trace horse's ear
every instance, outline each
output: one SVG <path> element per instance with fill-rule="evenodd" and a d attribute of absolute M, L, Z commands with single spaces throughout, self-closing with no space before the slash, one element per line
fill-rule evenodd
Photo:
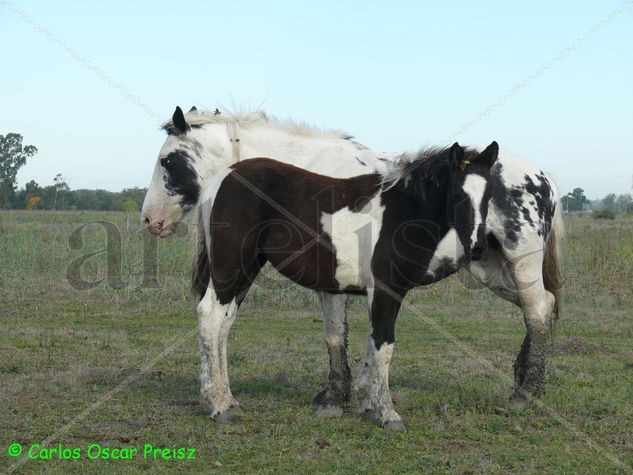
<path fill-rule="evenodd" d="M 172 122 L 175 128 L 184 134 L 189 128 L 189 127 L 185 119 L 184 114 L 181 108 L 177 106 L 174 113 L 172 117 Z"/>
<path fill-rule="evenodd" d="M 189 113 L 194 112 L 198 111 L 197 110 L 196 106 L 192 106 L 188 112 Z"/>
<path fill-rule="evenodd" d="M 498 157 L 499 147 L 496 141 L 493 141 L 485 150 L 480 153 L 476 160 L 478 162 L 484 164 L 489 167 L 492 167 L 496 161 Z"/>
<path fill-rule="evenodd" d="M 456 170 L 460 170 L 463 168 L 464 154 L 464 149 L 456 141 L 451 147 L 449 151 L 449 163 L 452 169 Z"/>

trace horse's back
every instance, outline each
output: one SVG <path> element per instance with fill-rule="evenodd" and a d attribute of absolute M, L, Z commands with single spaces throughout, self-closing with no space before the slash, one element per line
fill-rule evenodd
<path fill-rule="evenodd" d="M 245 160 L 234 164 L 231 168 L 232 172 L 229 176 L 233 180 L 238 182 L 265 201 L 270 202 L 273 197 L 278 198 L 292 206 L 300 202 L 305 203 L 302 207 L 309 207 L 310 200 L 317 203 L 320 210 L 330 212 L 348 204 L 356 198 L 374 194 L 380 183 L 379 175 L 373 173 L 361 175 L 350 178 L 340 178 L 323 175 L 283 162 L 264 157 Z M 329 194 L 327 198 L 321 195 L 325 193 Z"/>

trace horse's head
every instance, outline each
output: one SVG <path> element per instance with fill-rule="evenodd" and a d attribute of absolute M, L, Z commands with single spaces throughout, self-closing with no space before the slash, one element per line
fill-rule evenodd
<path fill-rule="evenodd" d="M 488 211 L 488 206 L 492 191 L 491 178 L 491 168 L 497 160 L 499 148 L 497 142 L 492 142 L 486 149 L 481 152 L 466 150 L 456 143 L 449 149 L 450 190 L 453 206 L 455 227 L 465 252 L 466 258 L 470 260 L 479 260 L 486 245 L 486 222 Z"/>
<path fill-rule="evenodd" d="M 175 225 L 197 206 L 203 181 L 214 174 L 220 167 L 225 166 L 225 157 L 231 150 L 229 140 L 224 127 L 213 127 L 211 123 L 206 124 L 196 119 L 198 115 L 194 106 L 186 115 L 177 107 L 170 122 L 163 127 L 168 136 L 159 153 L 150 185 L 144 200 L 141 217 L 143 226 L 148 229 L 151 233 L 165 237 L 173 233 Z"/>

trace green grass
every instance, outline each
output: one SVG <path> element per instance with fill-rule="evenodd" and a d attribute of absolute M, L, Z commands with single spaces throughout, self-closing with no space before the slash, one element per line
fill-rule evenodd
<path fill-rule="evenodd" d="M 180 446 L 197 448 L 196 461 L 157 460 L 29 460 L 18 468 L 18 473 L 110 471 L 125 473 L 141 470 L 245 473 L 250 472 L 331 472 L 544 473 L 625 473 L 633 464 L 633 221 L 595 222 L 577 217 L 571 224 L 565 255 L 566 301 L 549 364 L 547 393 L 542 400 L 519 407 L 509 405 L 512 363 L 525 331 L 519 310 L 474 285 L 462 273 L 439 284 L 410 293 L 398 321 L 396 349 L 390 379 L 394 401 L 408 428 L 403 434 L 384 431 L 359 418 L 351 406 L 340 419 L 316 419 L 308 405 L 327 379 L 327 357 L 315 295 L 288 283 L 267 270 L 250 293 L 230 336 L 229 363 L 233 392 L 244 408 L 236 424 L 222 425 L 213 422 L 198 404 L 198 350 L 194 304 L 188 292 L 190 253 L 187 236 L 158 241 L 158 285 L 143 280 L 143 235 L 137 228 L 138 217 L 117 213 L 1 213 L 0 227 L 0 470 L 7 470 L 15 460 L 7 457 L 7 446 L 16 442 L 26 446 L 49 439 L 48 446 L 85 447 L 92 442 L 111 447 Z M 84 253 L 105 249 L 105 233 L 97 224 L 84 228 L 82 249 L 70 249 L 69 237 L 81 224 L 97 220 L 112 222 L 121 230 L 123 287 L 113 288 L 104 282 L 90 290 L 75 290 L 66 279 L 68 266 Z M 363 300 L 354 299 L 350 311 L 350 351 L 354 366 L 363 352 L 367 328 Z M 105 252 L 85 262 L 83 277 L 88 281 L 107 279 Z"/>

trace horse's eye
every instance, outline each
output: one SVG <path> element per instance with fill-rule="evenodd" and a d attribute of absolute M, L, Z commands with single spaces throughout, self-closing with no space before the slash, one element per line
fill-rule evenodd
<path fill-rule="evenodd" d="M 169 157 L 165 157 L 161 159 L 161 166 L 165 167 L 165 168 L 169 167 L 172 163 L 172 159 Z"/>

